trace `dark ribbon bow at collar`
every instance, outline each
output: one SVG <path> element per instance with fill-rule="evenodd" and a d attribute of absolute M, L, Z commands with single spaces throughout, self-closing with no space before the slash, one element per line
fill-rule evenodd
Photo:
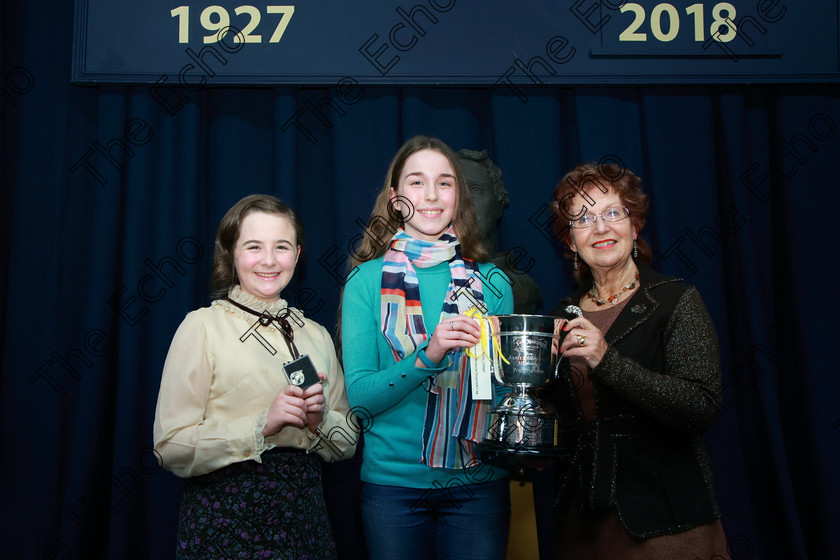
<path fill-rule="evenodd" d="M 240 309 L 248 313 L 258 317 L 261 326 L 266 327 L 274 323 L 283 336 L 286 342 L 293 359 L 297 359 L 300 355 L 294 341 L 294 331 L 292 326 L 287 319 L 291 312 L 289 307 L 284 308 L 275 315 L 273 315 L 266 310 L 261 313 L 237 302 L 227 296 L 226 301 L 227 301 Z"/>

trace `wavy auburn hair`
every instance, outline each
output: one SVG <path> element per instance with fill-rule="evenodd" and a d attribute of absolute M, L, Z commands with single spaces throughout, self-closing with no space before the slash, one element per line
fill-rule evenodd
<path fill-rule="evenodd" d="M 568 223 L 574 218 L 568 208 L 569 201 L 575 196 L 580 196 L 580 192 L 589 192 L 594 189 L 609 189 L 619 196 L 623 205 L 630 210 L 629 218 L 637 234 L 637 244 L 638 256 L 635 260 L 647 263 L 651 261 L 651 247 L 638 235 L 645 223 L 649 207 L 648 195 L 643 192 L 641 179 L 630 170 L 614 163 L 585 162 L 580 164 L 566 174 L 558 183 L 552 195 L 549 205 L 553 218 L 552 222 L 555 232 L 566 244 L 565 257 L 571 261 L 575 253 L 570 249 L 571 241 L 571 228 Z M 577 279 L 582 280 L 592 276 L 588 264 L 579 259 L 579 269 L 575 274 Z"/>

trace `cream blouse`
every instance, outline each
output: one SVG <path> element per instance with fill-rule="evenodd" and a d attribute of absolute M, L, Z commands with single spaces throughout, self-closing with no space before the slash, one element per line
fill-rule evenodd
<path fill-rule="evenodd" d="M 288 318 L 294 330 L 294 341 L 300 353 L 309 355 L 318 371 L 328 375 L 324 384 L 325 410 L 320 437 L 305 429 L 285 425 L 277 434 L 263 438 L 262 434 L 269 406 L 289 382 L 281 365 L 293 359 L 284 338 L 274 323 L 263 327 L 257 318 L 224 300 L 214 300 L 210 307 L 199 309 L 188 314 L 174 335 L 164 366 L 156 410 L 154 428 L 155 449 L 162 459 L 162 467 L 181 477 L 191 477 L 211 472 L 233 463 L 248 460 L 261 461 L 261 453 L 276 447 L 292 447 L 318 453 L 326 462 L 353 457 L 357 435 L 347 401 L 343 372 L 336 356 L 333 341 L 324 327 L 306 318 L 296 309 L 292 310 L 297 319 Z M 284 300 L 268 303 L 244 293 L 236 286 L 230 291 L 230 298 L 260 313 L 264 311 L 274 314 L 288 306 Z"/>

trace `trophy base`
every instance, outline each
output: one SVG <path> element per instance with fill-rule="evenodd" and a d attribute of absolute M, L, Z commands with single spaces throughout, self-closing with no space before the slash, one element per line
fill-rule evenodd
<path fill-rule="evenodd" d="M 560 419 L 555 415 L 539 409 L 531 408 L 499 407 L 490 412 L 488 431 L 485 438 L 485 442 L 491 442 L 514 448 L 547 448 L 562 447 Z"/>
<path fill-rule="evenodd" d="M 485 440 L 476 446 L 477 453 L 481 461 L 493 465 L 497 465 L 514 473 L 514 478 L 525 476 L 527 470 L 539 470 L 551 464 L 566 461 L 569 455 L 562 444 L 560 419 L 555 415 L 539 409 L 500 407 L 490 413 L 490 424 Z"/>
<path fill-rule="evenodd" d="M 520 445 L 514 446 L 487 441 L 476 444 L 476 451 L 480 461 L 491 466 L 497 466 L 511 472 L 514 479 L 519 480 L 530 480 L 529 471 L 538 471 L 555 464 L 564 465 L 568 460 L 569 454 L 563 447 L 545 446 L 524 446 Z"/>

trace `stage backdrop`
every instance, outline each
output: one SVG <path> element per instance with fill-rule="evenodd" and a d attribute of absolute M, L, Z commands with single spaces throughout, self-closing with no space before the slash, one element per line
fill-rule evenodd
<path fill-rule="evenodd" d="M 169 558 L 173 555 L 180 482 L 159 468 L 151 448 L 151 429 L 161 369 L 172 334 L 188 311 L 207 304 L 214 229 L 227 208 L 245 194 L 274 193 L 298 211 L 308 232 L 298 274 L 283 296 L 317 321 L 333 328 L 350 244 L 361 234 L 393 153 L 411 134 L 440 136 L 455 148 L 487 149 L 502 171 L 511 202 L 500 223 L 499 249 L 520 249 L 522 267 L 541 285 L 547 312 L 574 284 L 550 229 L 546 203 L 557 180 L 580 160 L 619 162 L 641 175 L 653 202 L 644 235 L 654 247 L 655 266 L 699 286 L 720 336 L 725 390 L 720 421 L 707 435 L 732 559 L 840 558 L 837 463 L 840 458 L 840 383 L 836 374 L 836 295 L 840 94 L 836 85 L 525 86 L 516 91 L 483 87 L 400 87 L 340 83 L 314 87 L 205 87 L 166 90 L 167 98 L 143 85 L 80 86 L 70 85 L 73 5 L 28 1 L 4 2 L 0 17 L 0 101 L 1 265 L 0 491 L 2 506 L 0 554 L 10 558 Z M 352 464 L 328 472 L 328 492 L 337 497 L 355 485 Z M 344 541 L 352 548 L 353 528 L 349 521 Z M 410 56 L 425 56 L 422 44 Z"/>

